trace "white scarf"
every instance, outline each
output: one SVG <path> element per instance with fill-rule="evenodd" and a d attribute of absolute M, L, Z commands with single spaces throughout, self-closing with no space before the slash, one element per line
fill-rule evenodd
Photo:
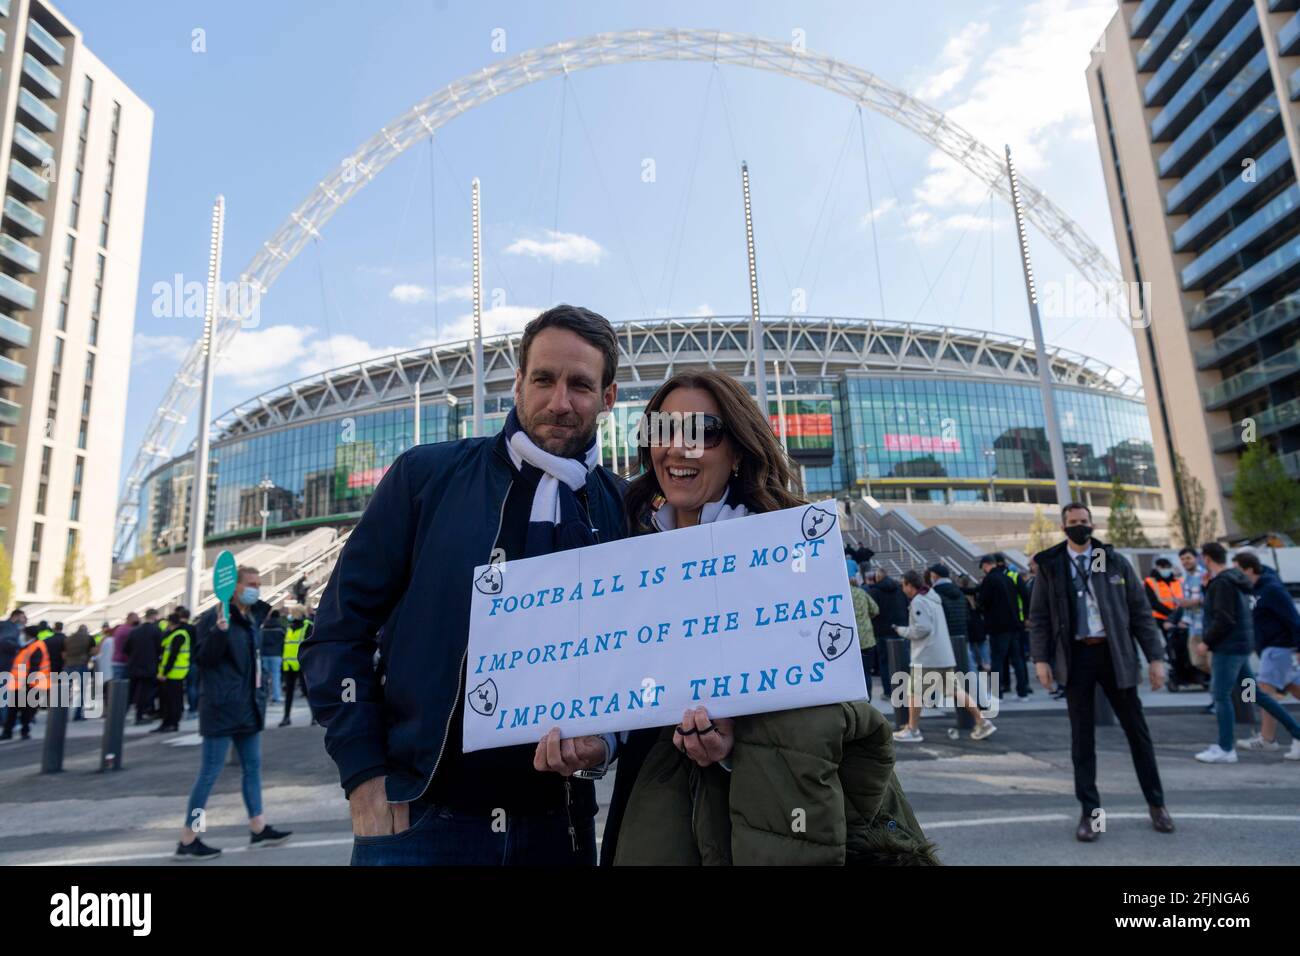
<path fill-rule="evenodd" d="M 718 501 L 707 503 L 701 508 L 699 519 L 700 525 L 744 517 L 750 513 L 741 502 L 732 507 L 726 503 L 729 495 L 729 487 L 724 489 L 722 496 Z M 676 529 L 676 520 L 675 509 L 666 500 L 655 513 L 652 520 L 658 531 L 669 531 Z"/>
<path fill-rule="evenodd" d="M 574 459 L 556 456 L 536 446 L 522 428 L 511 436 L 507 443 L 507 450 L 516 469 L 520 468 L 522 462 L 527 462 L 543 472 L 532 502 L 529 522 L 559 524 L 561 520 L 559 496 L 559 482 L 563 481 L 575 494 L 585 487 L 588 472 L 598 464 L 599 446 L 594 440 L 585 455 L 585 464 Z"/>

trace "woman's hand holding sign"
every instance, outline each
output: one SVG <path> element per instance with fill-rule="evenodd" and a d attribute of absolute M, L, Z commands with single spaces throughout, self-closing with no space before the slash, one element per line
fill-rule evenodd
<path fill-rule="evenodd" d="M 561 730 L 557 727 L 549 731 L 538 743 L 534 758 L 534 769 L 541 771 L 553 771 L 569 777 L 579 770 L 585 770 L 599 765 L 606 759 L 608 747 L 601 737 L 592 735 L 561 739 Z"/>
<path fill-rule="evenodd" d="M 727 718 L 715 718 L 711 721 L 704 706 L 686 710 L 679 726 L 674 730 L 673 745 L 702 768 L 728 758 L 734 743 L 734 720 Z"/>

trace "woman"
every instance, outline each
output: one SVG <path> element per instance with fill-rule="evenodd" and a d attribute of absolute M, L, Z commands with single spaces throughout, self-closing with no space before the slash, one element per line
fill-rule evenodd
<path fill-rule="evenodd" d="M 620 755 L 618 776 L 604 838 L 605 856 L 617 865 L 666 864 L 738 864 L 937 863 L 893 775 L 893 752 L 887 723 L 865 700 L 728 719 L 710 718 L 704 708 L 688 709 L 678 727 L 634 733 Z M 643 439 L 639 444 L 640 475 L 632 481 L 624 500 L 634 534 L 667 531 L 805 504 L 795 473 L 754 400 L 738 382 L 716 371 L 681 372 L 660 387 L 647 405 Z"/>

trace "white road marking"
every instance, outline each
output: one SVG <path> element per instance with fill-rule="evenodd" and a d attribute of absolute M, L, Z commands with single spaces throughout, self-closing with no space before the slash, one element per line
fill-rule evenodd
<path fill-rule="evenodd" d="M 83 858 L 45 862 L 31 862 L 14 864 L 20 866 L 53 866 L 98 865 L 106 863 L 164 859 L 173 857 L 174 851 Z M 292 841 L 273 847 L 262 847 L 258 850 L 311 848 L 352 844 L 354 839 L 349 837 L 334 839 Z M 254 849 L 250 844 L 223 849 L 222 855 L 248 852 Z"/>
<path fill-rule="evenodd" d="M 924 830 L 932 830 L 993 825 L 1069 821 L 1077 818 L 1064 814 L 1042 814 L 1038 815 L 993 817 L 935 821 L 931 822 L 920 821 Z M 1176 812 L 1171 814 L 1176 821 L 1187 819 L 1223 820 L 1260 822 L 1300 822 L 1300 815 L 1219 813 L 1211 812 Z M 1149 814 L 1138 812 L 1107 812 L 1106 817 L 1111 820 L 1128 819 L 1144 820 L 1149 819 Z"/>

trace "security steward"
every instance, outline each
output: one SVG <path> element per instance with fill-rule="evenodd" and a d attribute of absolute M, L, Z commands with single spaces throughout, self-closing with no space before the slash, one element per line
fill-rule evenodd
<path fill-rule="evenodd" d="M 193 641 L 189 624 L 189 611 L 183 607 L 177 607 L 168 618 L 168 626 L 164 631 L 158 674 L 160 707 L 162 714 L 162 723 L 150 732 L 179 732 L 179 723 L 184 713 L 184 694 L 185 682 L 190 670 L 190 662 Z"/>
<path fill-rule="evenodd" d="M 305 606 L 296 605 L 291 609 L 289 623 L 285 632 L 282 662 L 282 687 L 284 694 L 284 714 L 279 726 L 283 727 L 291 725 L 291 710 L 293 703 L 295 686 L 301 686 L 303 697 L 306 698 L 307 692 L 305 681 L 301 672 L 298 654 L 300 645 L 309 636 L 314 625 L 313 621 L 307 617 Z M 317 721 L 313 719 L 311 724 L 316 725 Z"/>

